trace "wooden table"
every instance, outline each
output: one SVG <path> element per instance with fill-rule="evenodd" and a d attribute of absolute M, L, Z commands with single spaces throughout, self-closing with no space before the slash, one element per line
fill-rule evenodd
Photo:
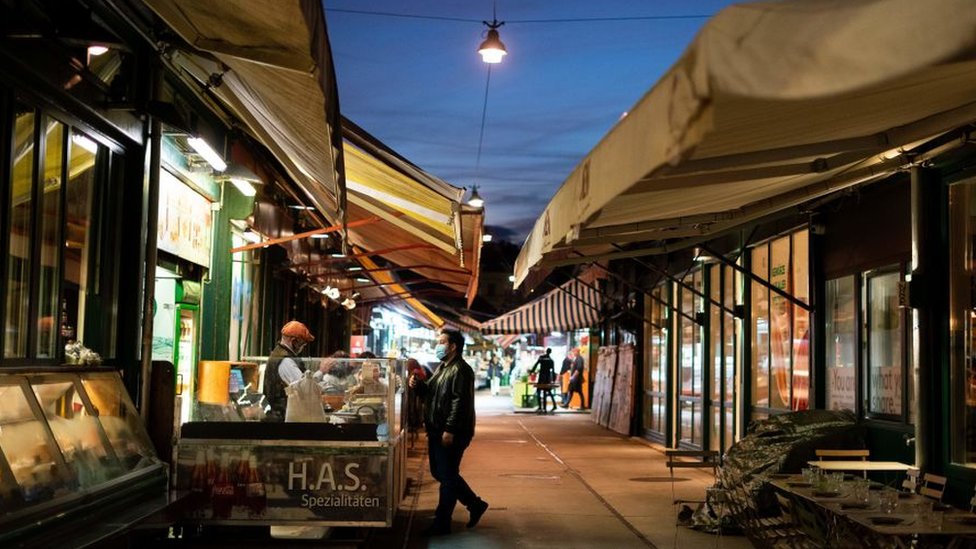
<path fill-rule="evenodd" d="M 812 467 L 827 471 L 856 471 L 879 472 L 903 472 L 915 468 L 915 466 L 899 462 L 891 461 L 842 460 L 814 460 L 806 462 Z"/>

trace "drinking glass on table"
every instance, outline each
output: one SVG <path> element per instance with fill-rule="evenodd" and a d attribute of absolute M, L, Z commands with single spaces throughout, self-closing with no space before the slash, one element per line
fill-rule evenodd
<path fill-rule="evenodd" d="M 925 501 L 919 504 L 922 509 L 921 515 L 924 525 L 931 528 L 942 529 L 944 517 L 944 512 L 937 509 L 938 502 Z"/>
<path fill-rule="evenodd" d="M 815 469 L 809 468 L 802 468 L 801 473 L 802 477 L 805 482 L 810 482 L 811 484 L 814 482 L 815 474 Z"/>
<path fill-rule="evenodd" d="M 892 490 L 883 490 L 879 496 L 879 511 L 890 514 L 894 512 L 898 505 L 898 496 L 896 491 Z"/>
<path fill-rule="evenodd" d="M 842 491 L 844 484 L 844 472 L 835 472 L 831 474 L 831 484 L 829 489 L 832 491 Z"/>
<path fill-rule="evenodd" d="M 868 503 L 870 491 L 870 483 L 869 479 L 857 478 L 851 482 L 852 492 L 852 497 L 856 503 Z"/>

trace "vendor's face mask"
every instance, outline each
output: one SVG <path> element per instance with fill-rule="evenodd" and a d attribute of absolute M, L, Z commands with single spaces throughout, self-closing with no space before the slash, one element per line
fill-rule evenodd
<path fill-rule="evenodd" d="M 436 357 L 440 360 L 442 360 L 446 357 L 447 353 L 447 345 L 443 344 L 438 344 L 435 348 L 434 353 Z"/>

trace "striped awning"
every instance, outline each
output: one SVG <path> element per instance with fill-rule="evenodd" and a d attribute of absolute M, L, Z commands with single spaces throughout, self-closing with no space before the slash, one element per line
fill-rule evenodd
<path fill-rule="evenodd" d="M 578 279 L 573 279 L 548 293 L 540 298 L 482 324 L 482 333 L 487 335 L 506 334 L 547 333 L 553 331 L 565 331 L 592 327 L 600 321 L 601 297 L 598 291 L 590 285 L 585 284 Z"/>
<path fill-rule="evenodd" d="M 480 332 L 480 323 L 476 320 L 466 315 L 460 315 L 453 317 L 444 317 L 446 327 L 464 332 Z"/>
<path fill-rule="evenodd" d="M 500 336 L 495 339 L 495 345 L 500 348 L 505 349 L 515 342 L 520 338 L 521 334 L 509 334 Z"/>

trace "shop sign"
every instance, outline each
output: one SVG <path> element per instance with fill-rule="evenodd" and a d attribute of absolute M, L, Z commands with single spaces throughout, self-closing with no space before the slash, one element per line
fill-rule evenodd
<path fill-rule="evenodd" d="M 828 383 L 827 388 L 828 408 L 832 410 L 855 410 L 856 402 L 856 380 L 854 367 L 828 367 L 827 371 Z"/>
<path fill-rule="evenodd" d="M 870 369 L 870 412 L 882 414 L 897 415 L 901 414 L 902 392 L 902 381 L 899 368 L 890 366 L 876 367 Z"/>
<path fill-rule="evenodd" d="M 181 497 L 186 497 L 187 519 L 273 524 L 310 522 L 323 523 L 371 523 L 388 526 L 390 500 L 388 476 L 388 450 L 384 448 L 338 448 L 301 446 L 213 445 L 180 444 L 177 472 L 177 489 Z"/>
<path fill-rule="evenodd" d="M 357 356 L 366 350 L 366 336 L 350 336 L 350 353 L 353 357 Z"/>
<path fill-rule="evenodd" d="M 212 215 L 211 203 L 208 199 L 191 189 L 165 169 L 161 171 L 159 195 L 159 213 L 157 237 L 157 248 L 207 268 L 210 264 Z"/>

